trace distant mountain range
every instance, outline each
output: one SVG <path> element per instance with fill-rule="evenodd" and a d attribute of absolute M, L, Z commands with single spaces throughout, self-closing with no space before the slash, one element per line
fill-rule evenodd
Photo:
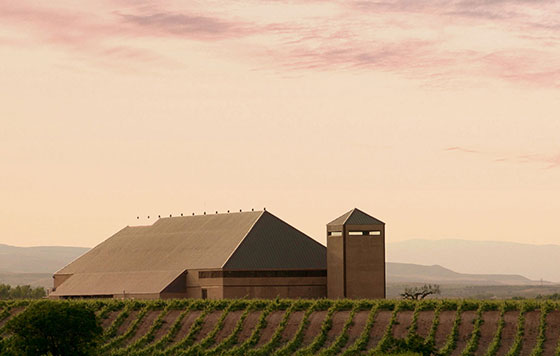
<path fill-rule="evenodd" d="M 77 247 L 46 246 L 36 247 L 17 247 L 0 244 L 0 283 L 14 285 L 23 285 L 42 286 L 48 288 L 52 287 L 52 274 L 64 266 L 89 250 L 89 248 Z"/>
<path fill-rule="evenodd" d="M 427 240 L 411 240 L 387 245 L 387 256 L 389 261 L 408 262 L 404 263 L 387 262 L 387 282 L 391 284 L 414 283 L 427 283 L 473 285 L 534 285 L 542 283 L 525 277 L 523 275 L 541 275 L 536 271 L 542 271 L 548 265 L 535 253 L 542 252 L 540 246 L 526 245 L 523 251 L 532 251 L 533 255 L 527 254 L 523 263 L 513 263 L 513 252 L 518 253 L 517 244 L 450 240 L 431 241 Z M 29 284 L 35 286 L 52 287 L 52 274 L 83 254 L 90 248 L 53 246 L 33 247 L 17 247 L 0 244 L 0 283 L 15 285 Z M 521 266 L 529 264 L 531 258 L 538 263 L 524 272 Z M 554 261 L 556 268 L 560 267 L 560 246 L 556 246 L 559 252 L 558 258 Z M 457 270 L 471 272 L 469 273 L 458 273 L 441 265 Z M 559 271 L 552 271 L 547 276 L 553 277 Z M 552 280 L 560 280 L 553 278 L 545 278 Z M 511 273 L 518 270 L 518 273 Z"/>
<path fill-rule="evenodd" d="M 560 245 L 540 245 L 503 242 L 455 240 L 451 239 L 443 240 L 431 240 L 415 239 L 399 242 L 387 243 L 386 253 L 387 261 L 419 264 L 424 265 L 439 265 L 461 273 L 476 274 L 507 274 L 522 275 L 532 280 L 542 280 L 560 283 Z"/>
<path fill-rule="evenodd" d="M 415 264 L 397 263 L 387 262 L 387 283 L 420 283 L 443 284 L 480 285 L 539 285 L 540 281 L 533 281 L 521 275 L 497 274 L 466 274 L 458 273 L 438 265 L 427 266 Z"/>
<path fill-rule="evenodd" d="M 90 250 L 89 248 L 79 247 L 48 246 L 30 247 L 18 247 L 0 244 L 0 272 L 33 273 L 47 273 L 51 274 L 57 271 L 76 258 Z"/>

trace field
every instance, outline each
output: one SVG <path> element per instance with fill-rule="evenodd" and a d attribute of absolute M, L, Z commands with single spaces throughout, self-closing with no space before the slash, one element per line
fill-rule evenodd
<path fill-rule="evenodd" d="M 534 285 L 478 285 L 454 283 L 455 284 L 435 283 L 441 286 L 441 293 L 440 297 L 444 298 L 481 299 L 510 299 L 513 297 L 519 297 L 528 299 L 560 293 L 560 285 L 554 284 Z M 387 283 L 387 298 L 400 298 L 400 294 L 408 287 L 421 286 L 426 283 L 420 283 L 409 282 L 405 283 Z"/>
<path fill-rule="evenodd" d="M 441 355 L 558 355 L 560 334 L 560 304 L 544 301 L 429 300 L 418 302 L 391 300 L 242 300 L 194 300 L 143 301 L 137 300 L 99 300 L 77 301 L 73 303 L 87 303 L 94 309 L 104 328 L 103 344 L 99 353 L 105 355 L 340 355 L 403 353 L 410 350 L 418 352 L 432 350 Z M 0 301 L 0 343 L 8 338 L 5 327 L 7 321 L 34 301 Z"/>

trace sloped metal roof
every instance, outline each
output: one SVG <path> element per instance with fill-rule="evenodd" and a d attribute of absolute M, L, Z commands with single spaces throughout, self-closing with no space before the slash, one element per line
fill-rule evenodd
<path fill-rule="evenodd" d="M 304 269 L 326 268 L 326 248 L 322 245 L 268 212 L 267 211 L 162 218 L 150 226 L 126 227 L 56 273 L 57 274 L 74 274 L 124 272 L 178 271 L 190 269 L 215 269 L 219 268 L 236 269 Z"/>
<path fill-rule="evenodd" d="M 185 271 L 143 271 L 141 272 L 110 272 L 88 273 L 79 273 L 71 276 L 54 291 L 49 296 L 80 296 L 111 295 L 127 293 L 134 294 L 148 294 L 159 293 Z"/>
<path fill-rule="evenodd" d="M 327 224 L 329 226 L 352 225 L 384 225 L 385 223 L 371 216 L 356 208 L 355 208 Z"/>
<path fill-rule="evenodd" d="M 225 269 L 326 269 L 326 247 L 301 232 L 270 213 L 265 212 L 259 219 L 223 267 Z"/>
<path fill-rule="evenodd" d="M 126 227 L 56 273 L 65 274 L 103 272 L 162 271 L 170 271 L 203 268 L 221 268 L 264 212 L 243 212 L 236 213 L 204 215 L 164 218 L 160 219 L 150 226 Z"/>

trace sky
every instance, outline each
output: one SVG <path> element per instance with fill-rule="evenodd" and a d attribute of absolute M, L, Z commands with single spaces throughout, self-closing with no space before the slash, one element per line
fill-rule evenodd
<path fill-rule="evenodd" d="M 18 1 L 0 0 L 0 243 L 22 246 L 53 245 L 93 247 L 125 226 L 152 224 L 157 215 L 199 214 L 264 208 L 323 243 L 326 223 L 356 207 L 386 222 L 388 242 L 418 238 L 510 241 L 541 244 L 560 243 L 560 2 L 537 0 L 463 0 L 319 1 L 311 0 L 157 1 Z"/>

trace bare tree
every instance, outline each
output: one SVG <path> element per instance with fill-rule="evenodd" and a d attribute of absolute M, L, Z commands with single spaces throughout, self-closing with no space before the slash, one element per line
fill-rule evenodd
<path fill-rule="evenodd" d="M 399 294 L 405 299 L 414 300 L 421 300 L 425 298 L 430 295 L 437 294 L 441 294 L 440 286 L 436 284 L 432 285 L 433 284 L 426 284 L 420 287 L 406 287 L 403 293 Z"/>

